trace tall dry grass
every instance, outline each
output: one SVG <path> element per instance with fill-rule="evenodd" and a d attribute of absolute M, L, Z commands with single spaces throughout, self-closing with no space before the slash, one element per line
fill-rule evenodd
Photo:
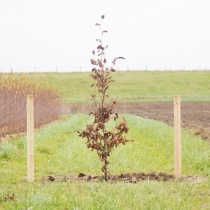
<path fill-rule="evenodd" d="M 59 114 L 59 96 L 55 88 L 51 85 L 45 82 L 40 81 L 39 83 L 33 81 L 29 79 L 27 75 L 23 74 L 15 74 L 12 73 L 8 74 L 0 74 L 0 137 L 9 134 L 14 133 L 21 132 L 26 130 L 26 101 L 27 95 L 34 95 L 34 103 L 35 127 L 38 127 L 43 124 L 54 120 L 58 118 Z"/>

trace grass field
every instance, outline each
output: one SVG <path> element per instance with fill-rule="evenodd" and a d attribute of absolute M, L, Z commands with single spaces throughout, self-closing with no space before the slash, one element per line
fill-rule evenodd
<path fill-rule="evenodd" d="M 141 71 L 118 71 L 112 74 L 113 78 L 116 82 L 112 83 L 108 92 L 111 98 L 118 98 L 118 102 L 125 101 L 129 102 L 148 101 L 163 101 L 172 100 L 174 95 L 181 95 L 183 101 L 193 101 L 210 100 L 210 71 Z M 90 73 L 42 73 L 28 74 L 34 79 L 38 81 L 40 79 L 49 81 L 51 84 L 55 84 L 64 103 L 89 103 L 90 93 L 94 93 L 95 89 L 90 87 L 93 82 Z"/>
<path fill-rule="evenodd" d="M 96 153 L 86 148 L 85 139 L 80 139 L 74 131 L 78 129 L 84 129 L 86 124 L 92 120 L 88 115 L 69 115 L 63 120 L 46 126 L 35 133 L 35 181 L 31 183 L 26 182 L 26 141 L 25 134 L 12 136 L 8 139 L 0 142 L 0 210 L 27 209 L 33 210 L 79 209 L 104 210 L 114 209 L 124 210 L 155 209 L 165 210 L 172 209 L 176 210 L 209 209 L 210 203 L 210 143 L 190 134 L 186 131 L 182 131 L 182 175 L 188 175 L 205 176 L 205 179 L 199 179 L 195 181 L 183 180 L 171 180 L 166 182 L 142 181 L 135 184 L 118 182 L 114 183 L 106 183 L 102 181 L 98 183 L 70 181 L 64 182 L 42 182 L 41 179 L 50 175 L 66 175 L 82 173 L 96 175 L 102 175 L 101 168 L 102 164 Z M 135 141 L 124 146 L 120 145 L 113 153 L 110 158 L 109 170 L 111 174 L 142 172 L 148 173 L 153 171 L 173 174 L 173 128 L 163 123 L 130 115 L 120 115 L 126 117 L 130 131 L 127 137 Z M 182 100 L 210 100 L 210 72 L 206 71 L 200 72 L 189 72 L 185 71 L 175 72 L 170 71 L 162 72 L 128 72 L 114 72 L 113 77 L 116 82 L 111 85 L 109 93 L 111 98 L 118 97 L 119 101 L 159 101 L 172 100 L 173 95 L 182 95 Z M 63 102 L 68 103 L 89 103 L 89 94 L 96 90 L 90 88 L 92 81 L 88 73 L 45 73 L 37 74 L 29 74 L 35 81 L 44 80 L 56 85 Z M 5 198 L 14 194 L 14 200 Z"/>
<path fill-rule="evenodd" d="M 14 136 L 6 141 L 0 142 L 0 209 L 10 210 L 17 209 L 49 210 L 62 209 L 89 209 L 93 210 L 102 209 L 138 210 L 141 209 L 158 209 L 162 210 L 167 209 L 209 209 L 210 203 L 210 144 L 197 137 L 196 137 L 185 131 L 182 132 L 182 174 L 199 176 L 206 175 L 206 179 L 199 181 L 179 181 L 179 180 L 163 182 L 143 181 L 136 184 L 116 183 L 112 184 L 103 182 L 99 183 L 78 182 L 74 181 L 70 182 L 51 182 L 45 183 L 41 182 L 41 177 L 58 174 L 67 175 L 69 174 L 88 173 L 97 175 L 102 174 L 101 170 L 101 164 L 95 152 L 87 149 L 83 139 L 78 138 L 77 134 L 73 130 L 85 128 L 85 125 L 92 120 L 89 116 L 83 115 L 72 115 L 62 121 L 54 123 L 43 128 L 36 132 L 35 137 L 35 182 L 31 183 L 26 183 L 26 140 L 24 136 Z M 135 140 L 135 141 L 124 146 L 122 145 L 115 149 L 110 159 L 109 170 L 111 174 L 117 174 L 129 172 L 165 172 L 169 174 L 173 174 L 173 128 L 165 124 L 131 115 L 123 115 L 127 120 L 130 131 L 128 137 Z M 5 196 L 14 194 L 14 200 L 4 200 Z"/>

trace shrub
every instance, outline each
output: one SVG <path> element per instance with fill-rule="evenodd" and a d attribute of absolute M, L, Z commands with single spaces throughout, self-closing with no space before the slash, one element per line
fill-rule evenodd
<path fill-rule="evenodd" d="M 94 121 L 90 124 L 86 125 L 86 129 L 82 131 L 78 130 L 79 136 L 87 139 L 86 143 L 87 147 L 97 151 L 98 156 L 103 163 L 102 171 L 104 172 L 104 178 L 107 182 L 107 174 L 108 172 L 107 167 L 109 163 L 108 158 L 111 154 L 112 149 L 120 144 L 124 144 L 129 141 L 124 135 L 124 134 L 128 133 L 128 129 L 125 118 L 123 118 L 117 123 L 115 127 L 109 130 L 107 124 L 111 119 L 116 121 L 118 117 L 118 113 L 114 113 L 114 109 L 116 105 L 116 100 L 112 100 L 108 104 L 104 102 L 110 97 L 107 93 L 109 86 L 112 82 L 116 82 L 112 78 L 111 73 L 115 71 L 113 67 L 118 59 L 125 59 L 122 57 L 117 57 L 113 59 L 112 64 L 110 68 L 106 67 L 107 62 L 105 56 L 106 51 L 108 47 L 103 45 L 103 35 L 108 32 L 102 29 L 102 21 L 105 17 L 103 14 L 101 17 L 101 23 L 96 23 L 96 26 L 100 28 L 101 39 L 96 39 L 97 43 L 97 49 L 92 51 L 92 54 L 96 57 L 93 59 L 91 59 L 91 63 L 93 66 L 92 73 L 89 75 L 94 79 L 95 83 L 91 87 L 95 87 L 97 91 L 97 94 L 91 94 L 91 99 L 94 103 L 94 109 L 89 114 L 94 116 Z"/>
<path fill-rule="evenodd" d="M 0 77 L 0 136 L 16 132 L 25 131 L 26 129 L 26 96 L 30 94 L 34 96 L 34 104 L 35 126 L 37 127 L 44 123 L 51 121 L 58 118 L 59 114 L 59 98 L 58 94 L 53 86 L 41 81 L 39 83 L 31 81 L 26 74 L 15 74 L 11 73 L 9 74 L 1 74 Z"/>

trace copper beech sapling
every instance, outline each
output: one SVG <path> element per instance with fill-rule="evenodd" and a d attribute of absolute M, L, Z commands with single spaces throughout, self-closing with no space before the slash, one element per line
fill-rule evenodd
<path fill-rule="evenodd" d="M 102 160 L 103 164 L 102 170 L 104 174 L 104 180 L 107 181 L 107 176 L 108 172 L 107 167 L 109 163 L 107 158 L 110 156 L 112 149 L 120 144 L 124 144 L 129 141 L 124 134 L 127 134 L 129 129 L 128 129 L 125 118 L 123 118 L 117 123 L 118 113 L 114 112 L 114 109 L 116 105 L 116 100 L 112 100 L 107 103 L 105 103 L 109 96 L 107 93 L 109 86 L 112 82 L 116 82 L 112 78 L 111 73 L 115 71 L 114 67 L 118 59 L 124 59 L 124 57 L 117 57 L 113 59 L 111 67 L 106 67 L 107 61 L 105 55 L 108 46 L 103 44 L 103 35 L 108 32 L 102 29 L 102 21 L 105 17 L 103 14 L 101 17 L 101 22 L 95 24 L 100 30 L 101 35 L 100 39 L 96 39 L 97 45 L 96 50 L 92 51 L 94 58 L 90 59 L 91 63 L 93 66 L 91 76 L 95 82 L 91 86 L 91 88 L 95 86 L 97 94 L 91 94 L 91 99 L 94 103 L 94 109 L 89 113 L 94 116 L 94 121 L 90 124 L 86 124 L 86 129 L 82 131 L 79 130 L 77 131 L 80 137 L 88 139 L 86 140 L 87 147 L 97 151 L 98 157 Z M 115 121 L 117 125 L 110 130 L 107 128 L 107 124 L 111 119 Z"/>

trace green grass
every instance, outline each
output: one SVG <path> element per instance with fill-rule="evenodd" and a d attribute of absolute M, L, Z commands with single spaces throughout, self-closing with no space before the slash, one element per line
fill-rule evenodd
<path fill-rule="evenodd" d="M 118 98 L 119 103 L 120 102 L 128 101 L 126 102 L 153 101 L 172 101 L 173 95 L 181 95 L 183 100 L 188 101 L 199 101 L 210 100 L 210 71 L 140 71 L 118 71 L 112 74 L 113 78 L 116 82 L 112 83 L 108 92 L 111 98 Z M 28 74 L 35 80 L 45 79 L 51 83 L 55 84 L 62 99 L 66 103 L 89 103 L 90 93 L 94 93 L 95 89 L 90 87 L 94 80 L 89 76 L 90 72 L 86 73 L 42 73 Z"/>
<path fill-rule="evenodd" d="M 210 143 L 192 135 L 184 130 L 182 133 L 182 174 L 189 175 L 207 175 L 206 179 L 200 182 L 184 181 L 173 180 L 166 182 L 143 181 L 136 184 L 118 183 L 83 183 L 74 181 L 62 183 L 55 182 L 43 183 L 39 180 L 45 176 L 58 174 L 65 175 L 82 173 L 89 173 L 97 175 L 102 174 L 101 169 L 102 164 L 95 153 L 85 147 L 85 139 L 80 139 L 74 131 L 77 129 L 84 129 L 86 124 L 93 119 L 85 115 L 71 115 L 65 120 L 54 123 L 36 132 L 35 137 L 35 182 L 31 183 L 26 183 L 26 140 L 24 136 L 14 136 L 6 141 L 0 142 L 0 209 L 35 209 L 39 210 L 50 209 L 105 209 L 135 209 L 190 209 L 208 209 L 210 205 Z M 110 158 L 109 170 L 111 174 L 117 174 L 129 172 L 165 172 L 169 174 L 173 174 L 173 128 L 163 123 L 151 120 L 141 118 L 137 116 L 127 115 L 122 115 L 126 117 L 130 131 L 128 137 L 135 140 L 133 143 L 128 143 L 125 146 L 121 145 L 114 151 Z M 15 200 L 4 201 L 5 195 L 11 195 L 15 193 Z"/>

